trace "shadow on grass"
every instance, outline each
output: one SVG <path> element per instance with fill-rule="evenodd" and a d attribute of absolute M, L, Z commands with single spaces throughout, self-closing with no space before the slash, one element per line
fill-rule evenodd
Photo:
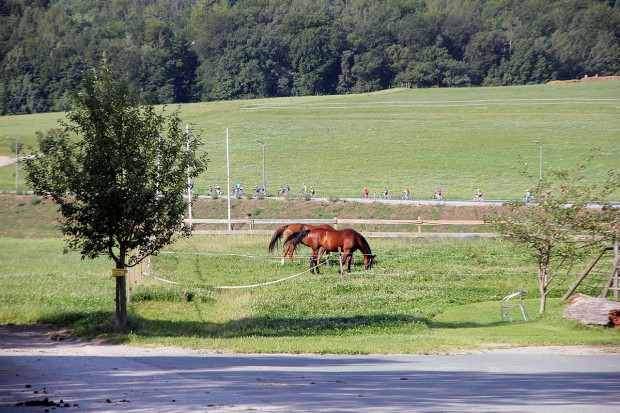
<path fill-rule="evenodd" d="M 156 319 L 150 319 L 130 315 L 128 324 L 124 330 L 120 331 L 114 325 L 114 312 L 85 312 L 87 311 L 49 315 L 37 320 L 42 323 L 66 326 L 74 330 L 76 334 L 86 338 L 91 338 L 112 335 L 113 342 L 123 342 L 123 334 L 130 333 L 143 337 L 185 337 L 210 338 L 273 337 L 306 337 L 331 335 L 336 336 L 360 333 L 370 334 L 374 333 L 405 334 L 413 334 L 435 329 L 482 328 L 506 324 L 500 321 L 492 323 L 458 322 L 437 322 L 424 318 L 416 318 L 405 314 L 385 315 L 363 315 L 343 317 L 286 318 L 252 317 L 221 323 Z M 120 333 L 121 337 L 115 335 Z"/>

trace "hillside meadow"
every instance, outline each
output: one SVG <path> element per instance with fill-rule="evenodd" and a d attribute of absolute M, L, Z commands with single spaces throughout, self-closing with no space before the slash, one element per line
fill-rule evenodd
<path fill-rule="evenodd" d="M 395 197 L 407 186 L 412 190 L 415 199 L 430 198 L 436 186 L 441 187 L 447 199 L 471 199 L 475 190 L 481 187 L 486 199 L 517 200 L 538 180 L 540 158 L 538 140 L 542 145 L 543 170 L 578 167 L 594 146 L 603 150 L 590 169 L 589 179 L 601 180 L 609 169 L 617 169 L 617 160 L 620 154 L 620 80 L 561 84 L 502 87 L 428 89 L 394 89 L 365 94 L 332 96 L 321 96 L 189 104 L 181 107 L 182 118 L 199 130 L 210 159 L 208 171 L 195 181 L 197 194 L 205 194 L 209 184 L 226 186 L 226 129 L 229 133 L 230 177 L 232 183 L 239 181 L 247 188 L 262 184 L 263 146 L 257 140 L 265 143 L 265 180 L 272 195 L 280 185 L 289 185 L 295 195 L 305 185 L 316 189 L 318 196 L 329 198 L 360 197 L 365 186 L 378 195 L 385 185 Z M 27 147 L 36 144 L 35 132 L 57 127 L 61 113 L 0 117 L 0 136 L 16 138 Z M 10 191 L 15 189 L 14 166 L 0 167 L 0 190 Z M 0 155 L 11 156 L 10 140 L 2 139 Z M 518 173 L 519 162 L 526 162 L 531 180 Z M 19 174 L 21 190 L 25 189 L 23 168 Z M 611 196 L 619 201 L 620 193 Z"/>
<path fill-rule="evenodd" d="M 551 296 L 546 316 L 539 316 L 536 268 L 526 251 L 500 240 L 471 237 L 463 239 L 411 238 L 367 238 L 378 260 L 372 270 L 363 270 L 358 252 L 351 274 L 346 274 L 342 284 L 335 267 L 323 268 L 319 276 L 308 273 L 308 249 L 300 248 L 293 265 L 280 266 L 279 253 L 267 253 L 268 235 L 198 235 L 181 239 L 130 272 L 129 327 L 124 331 L 116 331 L 113 325 L 114 295 L 113 264 L 108 259 L 82 260 L 76 252 L 63 253 L 64 243 L 53 224 L 56 217 L 54 205 L 33 196 L 0 195 L 0 261 L 4 264 L 0 274 L 0 323 L 44 323 L 68 327 L 84 338 L 147 346 L 171 345 L 226 352 L 388 354 L 439 354 L 469 350 L 534 345 L 620 345 L 620 329 L 587 326 L 563 319 L 561 312 L 566 303 L 559 299 L 582 268 L 580 266 Z M 263 217 L 290 216 L 323 203 L 299 201 L 239 200 L 235 202 L 235 211 L 260 210 Z M 412 211 L 408 207 L 377 205 L 377 209 L 355 207 L 341 200 L 322 207 L 348 209 L 361 218 L 396 218 Z M 511 313 L 514 322 L 501 321 L 499 299 L 522 288 L 528 291 L 526 307 L 531 319 L 525 323 L 517 310 Z M 608 277 L 612 257 L 606 257 L 577 292 L 595 295 L 600 291 L 600 282 Z M 424 212 L 437 218 L 473 215 L 471 209 L 436 207 Z M 216 208 L 217 200 L 199 203 L 201 208 Z"/>

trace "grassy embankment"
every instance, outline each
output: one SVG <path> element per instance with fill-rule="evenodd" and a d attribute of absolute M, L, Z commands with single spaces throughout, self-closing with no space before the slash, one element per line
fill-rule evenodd
<path fill-rule="evenodd" d="M 617 143 L 620 132 L 620 81 L 602 82 L 487 88 L 419 89 L 399 89 L 360 95 L 307 97 L 191 104 L 182 106 L 182 118 L 202 129 L 205 146 L 211 160 L 208 171 L 195 182 L 198 193 L 205 193 L 209 184 L 226 185 L 226 162 L 225 129 L 230 128 L 231 179 L 241 181 L 246 188 L 262 184 L 262 147 L 256 140 L 266 142 L 265 179 L 272 194 L 281 185 L 288 184 L 296 195 L 303 184 L 315 187 L 319 196 L 337 198 L 361 196 L 364 186 L 377 194 L 386 185 L 395 198 L 407 185 L 418 199 L 428 199 L 436 186 L 442 186 L 447 199 L 471 199 L 476 188 L 483 188 L 487 199 L 519 199 L 532 183 L 517 174 L 518 158 L 528 162 L 528 169 L 537 181 L 539 165 L 539 148 L 535 139 L 543 144 L 543 169 L 578 166 L 592 147 L 602 147 L 603 154 L 592 167 L 592 179 L 602 178 L 607 170 L 617 168 L 620 147 Z M 59 126 L 56 121 L 62 114 L 33 115 L 0 117 L 0 136 L 14 136 L 28 146 L 36 144 L 35 132 Z M 0 190 L 14 190 L 14 167 L 0 168 Z M 9 141 L 0 146 L 0 155 L 11 156 Z M 20 173 L 20 188 L 25 189 L 23 169 Z"/>

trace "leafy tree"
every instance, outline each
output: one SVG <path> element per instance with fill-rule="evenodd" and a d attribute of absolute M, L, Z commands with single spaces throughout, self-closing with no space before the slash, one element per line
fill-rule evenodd
<path fill-rule="evenodd" d="M 97 64 L 103 49 L 125 81 L 134 89 L 141 90 L 149 103 L 160 104 L 206 100 L 282 96 L 301 94 L 358 92 L 381 89 L 402 81 L 412 82 L 419 86 L 505 85 L 540 83 L 554 78 L 571 79 L 594 75 L 607 76 L 620 74 L 620 9 L 617 1 L 587 0 L 546 1 L 482 0 L 387 0 L 383 1 L 355 0 L 234 0 L 115 1 L 83 0 L 5 0 L 0 2 L 0 115 L 70 109 L 70 93 L 78 87 L 84 70 Z"/>
<path fill-rule="evenodd" d="M 538 265 L 538 279 L 540 298 L 540 315 L 544 314 L 549 293 L 563 283 L 570 274 L 572 269 L 578 264 L 599 245 L 611 242 L 620 236 L 620 209 L 611 206 L 606 200 L 609 195 L 620 188 L 620 174 L 616 171 L 610 171 L 605 182 L 597 182 L 587 179 L 586 172 L 593 158 L 591 155 L 585 163 L 573 171 L 555 170 L 548 171 L 546 178 L 538 182 L 535 193 L 539 201 L 535 206 L 525 206 L 521 203 L 511 204 L 509 213 L 496 212 L 484 219 L 493 225 L 503 237 L 510 241 L 527 248 Z"/>
<path fill-rule="evenodd" d="M 58 204 L 61 215 L 61 229 L 67 238 L 67 250 L 78 250 L 83 258 L 95 258 L 104 254 L 115 262 L 115 269 L 122 270 L 138 263 L 150 254 L 155 254 L 164 246 L 172 242 L 175 233 L 190 234 L 182 219 L 186 206 L 183 195 L 189 177 L 193 178 L 206 169 L 206 157 L 196 155 L 200 142 L 195 135 L 186 136 L 181 124 L 178 110 L 168 114 L 158 114 L 152 106 L 140 106 L 137 95 L 131 94 L 126 83 L 115 83 L 112 69 L 106 64 L 100 69 L 84 76 L 76 107 L 61 124 L 64 128 L 50 131 L 45 135 L 39 134 L 40 152 L 26 162 L 27 180 L 37 194 L 50 198 Z M 116 277 L 116 321 L 118 326 L 124 326 L 127 322 L 125 275 Z M 79 141 L 69 139 L 70 134 L 78 135 Z M 190 150 L 185 149 L 188 138 L 190 142 Z"/>
<path fill-rule="evenodd" d="M 336 28 L 331 25 L 327 17 L 322 15 L 312 15 L 306 18 L 306 27 L 295 34 L 290 46 L 290 57 L 293 70 L 297 73 L 294 79 L 294 93 L 300 95 L 325 94 L 334 92 L 338 83 L 339 65 L 339 57 L 341 50 L 341 37 Z"/>
<path fill-rule="evenodd" d="M 496 68 L 489 71 L 490 75 L 486 82 L 492 83 L 491 79 L 495 76 L 494 82 L 501 85 L 522 84 L 530 84 L 543 83 L 555 78 L 556 74 L 553 72 L 551 63 L 545 52 L 546 43 L 545 39 L 539 38 L 532 43 L 528 40 L 524 41 L 520 41 L 514 46 L 515 50 L 510 60 L 505 60 Z"/>

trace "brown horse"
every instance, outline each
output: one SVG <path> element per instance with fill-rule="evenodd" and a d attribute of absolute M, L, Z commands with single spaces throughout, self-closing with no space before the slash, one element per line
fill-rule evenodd
<path fill-rule="evenodd" d="M 314 230 L 305 230 L 292 234 L 286 238 L 285 243 L 292 242 L 295 249 L 300 243 L 309 246 L 312 250 L 312 255 L 310 259 L 310 264 L 311 272 L 314 273 L 314 268 L 318 274 L 319 272 L 318 262 L 323 250 L 327 252 L 336 252 L 340 249 L 343 254 L 343 267 L 347 265 L 347 272 L 351 272 L 350 270 L 353 254 L 356 250 L 360 250 L 364 256 L 364 266 L 366 270 L 372 268 L 375 256 L 372 253 L 369 245 L 364 237 L 358 232 L 352 229 L 336 230 L 312 229 Z"/>
<path fill-rule="evenodd" d="M 288 238 L 292 234 L 304 230 L 320 229 L 333 230 L 333 228 L 329 225 L 313 225 L 294 223 L 296 224 L 290 224 L 279 227 L 275 232 L 272 237 L 269 244 L 269 252 L 271 253 L 276 245 L 282 237 Z M 286 255 L 288 254 L 290 263 L 293 264 L 293 254 L 295 249 L 290 242 L 284 242 L 282 253 L 281 265 L 284 265 Z"/>

